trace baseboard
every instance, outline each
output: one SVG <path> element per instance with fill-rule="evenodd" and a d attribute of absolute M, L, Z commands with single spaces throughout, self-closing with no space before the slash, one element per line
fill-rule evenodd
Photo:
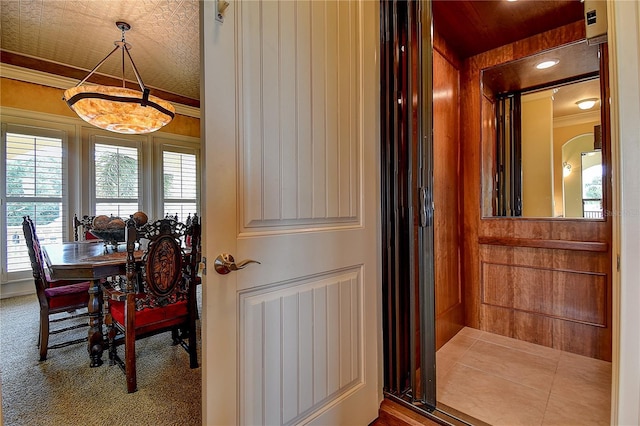
<path fill-rule="evenodd" d="M 35 294 L 35 290 L 33 281 L 33 277 L 31 279 L 23 281 L 18 281 L 3 283 L 0 286 L 0 299 L 27 295 L 31 294 Z"/>

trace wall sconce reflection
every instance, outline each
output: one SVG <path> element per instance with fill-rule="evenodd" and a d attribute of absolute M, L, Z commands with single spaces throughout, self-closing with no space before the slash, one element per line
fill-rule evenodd
<path fill-rule="evenodd" d="M 226 11 L 229 6 L 229 2 L 226 0 L 216 0 L 215 5 L 215 19 L 219 22 L 223 24 Z"/>
<path fill-rule="evenodd" d="M 566 177 L 570 175 L 572 166 L 567 162 L 566 161 L 562 163 L 563 169 L 563 177 Z"/>

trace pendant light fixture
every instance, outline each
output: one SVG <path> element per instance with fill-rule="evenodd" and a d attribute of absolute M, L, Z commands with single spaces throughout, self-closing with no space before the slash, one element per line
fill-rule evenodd
<path fill-rule="evenodd" d="M 121 41 L 114 41 L 116 47 L 101 61 L 91 70 L 89 74 L 74 87 L 66 90 L 63 98 L 71 109 L 83 120 L 97 127 L 118 133 L 129 134 L 141 134 L 153 132 L 168 124 L 174 117 L 175 110 L 171 103 L 149 94 L 149 89 L 145 87 L 129 52 L 131 45 L 125 41 L 125 32 L 131 28 L 129 23 L 119 21 L 115 23 L 122 33 Z M 88 78 L 111 56 L 120 49 L 122 54 L 122 87 L 95 85 L 83 85 Z M 135 76 L 140 87 L 140 91 L 125 87 L 125 54 L 129 58 Z"/>

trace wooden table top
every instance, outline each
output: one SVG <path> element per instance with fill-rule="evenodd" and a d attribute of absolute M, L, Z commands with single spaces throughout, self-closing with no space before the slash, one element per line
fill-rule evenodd
<path fill-rule="evenodd" d="M 119 252 L 109 248 L 106 252 L 104 242 L 82 242 L 70 242 L 59 244 L 50 244 L 42 246 L 43 255 L 48 268 L 53 279 L 82 280 L 103 278 L 114 275 L 124 274 L 127 255 L 125 245 L 118 246 Z M 139 250 L 135 252 L 136 258 L 141 258 L 143 251 Z"/>

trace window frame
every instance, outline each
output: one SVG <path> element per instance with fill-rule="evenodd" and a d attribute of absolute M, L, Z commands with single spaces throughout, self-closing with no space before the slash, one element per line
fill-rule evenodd
<path fill-rule="evenodd" d="M 0 190 L 0 213 L 3 219 L 0 229 L 0 239 L 8 242 L 8 236 L 6 218 L 9 199 L 6 186 L 7 161 L 7 137 L 8 133 L 48 138 L 61 139 L 61 163 L 62 173 L 61 177 L 62 193 L 60 198 L 62 223 L 61 235 L 62 241 L 67 240 L 70 230 L 70 195 L 73 191 L 70 174 L 69 160 L 72 141 L 75 137 L 75 128 L 64 124 L 39 120 L 12 118 L 3 116 L 1 125 L 0 150 L 2 157 L 0 164 L 0 170 L 5 182 Z M 3 243 L 0 247 L 0 282 L 7 283 L 29 278 L 32 274 L 31 268 L 9 272 L 7 245 Z M 26 202 L 36 200 L 41 197 L 30 197 Z"/>
<path fill-rule="evenodd" d="M 151 178 L 145 176 L 143 138 L 134 135 L 118 136 L 111 133 L 89 130 L 85 133 L 88 133 L 89 146 L 88 155 L 88 171 L 87 188 L 86 192 L 88 195 L 88 213 L 80 212 L 77 214 L 86 214 L 95 215 L 97 210 L 97 204 L 106 202 L 110 199 L 98 198 L 96 192 L 96 144 L 118 147 L 135 148 L 138 154 L 137 175 L 137 198 L 113 198 L 119 202 L 136 202 L 138 211 L 144 211 L 144 192 L 145 182 Z"/>
<path fill-rule="evenodd" d="M 185 138 L 179 139 L 169 138 L 164 135 L 159 137 L 154 137 L 153 144 L 155 148 L 155 152 L 154 156 L 157 167 L 154 168 L 154 177 L 156 182 L 162 182 L 162 185 L 158 185 L 154 190 L 154 199 L 157 201 L 154 207 L 158 217 L 164 216 L 167 213 L 174 214 L 174 212 L 164 212 L 165 199 L 164 186 L 164 152 L 170 152 L 195 155 L 196 167 L 196 197 L 195 201 L 197 214 L 201 215 L 201 175 L 202 171 L 201 152 L 200 144 L 196 137 L 194 141 L 190 141 Z"/>

